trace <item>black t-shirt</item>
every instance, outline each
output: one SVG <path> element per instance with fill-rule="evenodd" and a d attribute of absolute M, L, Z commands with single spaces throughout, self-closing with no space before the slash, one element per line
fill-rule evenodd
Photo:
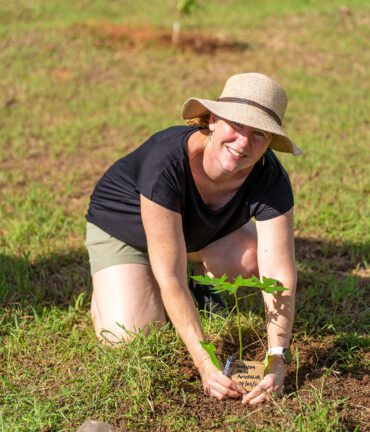
<path fill-rule="evenodd" d="M 185 126 L 175 126 L 155 134 L 136 150 L 113 164 L 99 181 L 92 195 L 86 219 L 114 237 L 142 251 L 147 251 L 147 242 L 140 211 L 140 194 L 152 201 L 166 208 L 181 214 L 187 252 L 197 251 L 214 241 L 230 233 L 243 225 L 253 217 L 259 221 L 271 219 L 288 211 L 293 205 L 293 195 L 288 175 L 270 148 L 265 155 L 265 162 L 259 161 L 231 200 L 218 210 L 212 210 L 205 205 L 197 189 L 191 172 L 187 150 L 187 143 L 189 136 L 200 128 Z"/>

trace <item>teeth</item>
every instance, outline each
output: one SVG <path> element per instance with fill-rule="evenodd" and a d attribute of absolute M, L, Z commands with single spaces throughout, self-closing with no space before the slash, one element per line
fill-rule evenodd
<path fill-rule="evenodd" d="M 240 153 L 239 153 L 233 149 L 232 149 L 228 147 L 229 152 L 235 156 L 239 158 L 241 158 L 244 156 Z"/>

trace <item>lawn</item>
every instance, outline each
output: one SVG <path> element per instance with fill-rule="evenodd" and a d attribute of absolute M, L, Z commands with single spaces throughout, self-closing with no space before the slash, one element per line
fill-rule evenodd
<path fill-rule="evenodd" d="M 0 431 L 73 431 L 88 418 L 108 421 L 120 430 L 137 431 L 369 431 L 368 327 L 369 257 L 369 198 L 370 25 L 370 9 L 365 0 L 212 1 L 182 20 L 183 44 L 175 49 L 168 40 L 176 13 L 173 1 L 31 0 L 0 1 L 0 369 Z M 293 337 L 294 363 L 287 374 L 285 395 L 251 411 L 234 400 L 219 402 L 204 397 L 199 379 L 185 348 L 170 324 L 115 351 L 101 347 L 95 338 L 89 315 L 91 284 L 84 240 L 85 214 L 92 189 L 101 175 L 114 161 L 132 150 L 158 129 L 181 123 L 180 110 L 185 99 L 192 96 L 217 98 L 227 77 L 235 73 L 257 71 L 270 75 L 286 88 L 290 100 L 284 126 L 305 154 L 298 158 L 287 155 L 278 155 L 290 175 L 295 195 L 295 226 L 298 273 L 297 309 Z M 255 296 L 244 304 L 243 327 L 247 356 L 261 360 L 266 342 L 261 297 Z M 221 361 L 234 351 L 237 334 L 235 319 L 201 315 L 205 330 L 218 349 Z"/>

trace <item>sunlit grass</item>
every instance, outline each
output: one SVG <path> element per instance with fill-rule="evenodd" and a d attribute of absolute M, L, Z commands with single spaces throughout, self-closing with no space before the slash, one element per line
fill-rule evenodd
<path fill-rule="evenodd" d="M 249 45 L 244 52 L 219 51 L 211 55 L 176 51 L 168 47 L 102 46 L 86 24 L 90 20 L 137 25 L 172 26 L 173 2 L 126 2 L 93 0 L 88 6 L 82 1 L 0 1 L 0 201 L 0 431 L 73 431 L 88 418 L 102 419 L 127 430 L 250 430 L 321 431 L 361 429 L 364 421 L 349 401 L 330 395 L 328 381 L 336 375 L 361 381 L 366 365 L 368 319 L 366 305 L 369 268 L 368 139 L 369 83 L 365 76 L 368 69 L 369 9 L 365 1 L 258 1 L 213 2 L 184 23 L 185 27 L 233 37 Z M 111 163 L 137 146 L 152 133 L 171 124 L 182 124 L 179 113 L 184 99 L 193 96 L 217 98 L 225 80 L 231 74 L 253 70 L 270 74 L 286 87 L 290 100 L 286 121 L 288 132 L 305 153 L 300 158 L 279 155 L 289 172 L 295 193 L 297 252 L 299 276 L 297 311 L 293 340 L 302 352 L 300 368 L 303 378 L 308 374 L 326 378 L 304 382 L 300 374 L 297 393 L 294 376 L 288 376 L 286 397 L 260 409 L 255 415 L 240 410 L 237 402 L 216 406 L 203 397 L 200 380 L 177 334 L 169 324 L 145 338 L 140 335 L 132 344 L 113 351 L 102 347 L 96 340 L 89 317 L 90 279 L 86 252 L 83 247 L 84 217 L 92 187 Z M 246 356 L 252 357 L 265 343 L 262 300 L 258 295 L 244 301 L 245 315 L 242 320 Z M 234 317 L 226 320 L 218 316 L 201 316 L 205 331 L 217 347 L 221 361 L 236 350 L 237 332 Z"/>

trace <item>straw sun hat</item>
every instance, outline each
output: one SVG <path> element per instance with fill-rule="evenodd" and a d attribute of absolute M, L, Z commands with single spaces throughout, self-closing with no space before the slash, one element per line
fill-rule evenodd
<path fill-rule="evenodd" d="M 282 127 L 282 123 L 287 104 L 287 96 L 285 92 L 275 81 L 264 75 L 257 73 L 245 73 L 231 76 L 227 81 L 220 97 L 217 101 L 197 98 L 189 98 L 184 104 L 182 110 L 182 115 L 183 119 L 191 119 L 213 113 L 222 118 L 273 133 L 273 137 L 270 146 L 274 150 L 291 153 L 296 156 L 302 153 L 300 149 L 291 141 Z"/>

